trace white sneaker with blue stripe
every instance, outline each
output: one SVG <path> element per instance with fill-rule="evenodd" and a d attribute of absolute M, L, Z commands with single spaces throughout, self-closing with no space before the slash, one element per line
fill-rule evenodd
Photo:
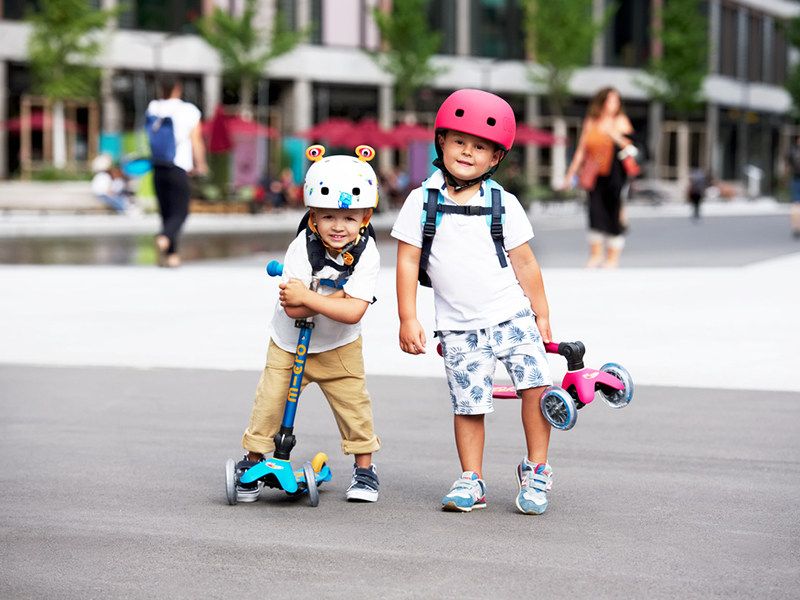
<path fill-rule="evenodd" d="M 449 492 L 442 500 L 442 509 L 448 511 L 454 511 L 469 512 L 475 509 L 486 508 L 485 489 L 485 484 L 483 480 L 479 478 L 477 474 L 471 471 L 464 471 L 462 475 L 452 486 Z"/>
<path fill-rule="evenodd" d="M 528 514 L 541 515 L 547 507 L 547 492 L 552 488 L 552 469 L 548 463 L 530 464 L 526 458 L 517 466 L 516 476 L 519 487 L 519 493 L 516 499 L 516 505 L 521 512 Z"/>

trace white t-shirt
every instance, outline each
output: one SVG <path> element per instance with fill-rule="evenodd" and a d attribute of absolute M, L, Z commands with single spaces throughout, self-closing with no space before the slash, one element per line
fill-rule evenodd
<path fill-rule="evenodd" d="M 531 309 L 530 301 L 524 294 L 506 253 L 506 268 L 501 267 L 486 217 L 443 213 L 432 243 L 427 271 L 433 287 L 437 330 L 476 330 L 496 325 L 507 320 L 525 308 Z M 424 207 L 429 188 L 438 189 L 443 196 L 445 204 L 457 205 L 449 196 L 442 172 L 437 170 L 422 186 L 411 192 L 405 202 L 394 225 L 391 236 L 421 249 Z M 505 220 L 503 227 L 505 250 L 511 250 L 529 241 L 533 236 L 533 230 L 524 209 L 515 196 L 505 191 Z M 479 190 L 466 204 L 485 207 L 486 184 L 482 183 Z"/>
<path fill-rule="evenodd" d="M 374 297 L 374 293 L 380 268 L 380 257 L 374 239 L 370 238 L 351 276 L 347 278 L 343 289 L 348 295 L 371 303 Z M 356 340 L 361 334 L 361 323 L 347 324 L 336 321 L 322 315 L 318 315 L 313 318 L 314 325 L 309 344 L 309 353 L 323 352 L 343 346 Z M 284 261 L 282 283 L 292 278 L 298 279 L 309 288 L 312 282 L 312 275 L 321 279 L 334 279 L 341 273 L 332 267 L 326 266 L 319 272 L 313 274 L 308 257 L 306 245 L 305 232 L 301 232 L 289 246 Z M 283 350 L 294 353 L 296 351 L 300 330 L 294 326 L 295 320 L 287 316 L 278 299 L 271 325 L 271 335 L 274 342 Z M 334 288 L 327 286 L 319 286 L 317 292 L 324 295 L 329 295 L 335 292 Z M 340 265 L 344 264 L 341 256 L 333 257 L 328 253 L 328 258 Z"/>
<path fill-rule="evenodd" d="M 125 189 L 125 181 L 121 178 L 112 178 L 111 174 L 105 171 L 101 171 L 93 176 L 91 183 L 91 188 L 94 195 L 99 196 L 116 196 L 122 193 Z"/>
<path fill-rule="evenodd" d="M 200 122 L 201 116 L 200 110 L 192 104 L 177 98 L 162 100 L 152 100 L 148 106 L 147 113 L 160 118 L 171 117 L 176 144 L 176 151 L 173 163 L 177 166 L 188 172 L 192 170 L 194 166 L 191 140 L 190 135 L 195 126 Z"/>
<path fill-rule="evenodd" d="M 102 171 L 93 176 L 91 183 L 91 187 L 92 191 L 95 196 L 110 196 L 112 193 L 112 177 L 108 172 Z"/>

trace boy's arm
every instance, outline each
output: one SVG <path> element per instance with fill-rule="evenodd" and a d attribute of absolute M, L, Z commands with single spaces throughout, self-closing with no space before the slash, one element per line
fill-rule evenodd
<path fill-rule="evenodd" d="M 516 276 L 536 315 L 536 322 L 545 344 L 550 343 L 552 336 L 549 320 L 549 308 L 545 292 L 541 271 L 533 252 L 527 242 L 507 252 Z"/>
<path fill-rule="evenodd" d="M 342 290 L 338 290 L 332 294 L 325 296 L 309 289 L 299 279 L 291 279 L 285 283 L 280 284 L 280 301 L 288 317 L 296 319 L 310 317 L 320 314 L 336 321 L 348 324 L 354 324 L 360 322 L 368 307 L 370 302 L 349 296 Z"/>
<path fill-rule="evenodd" d="M 401 349 L 407 353 L 416 355 L 426 353 L 426 338 L 424 330 L 417 318 L 416 307 L 416 297 L 421 249 L 402 241 L 398 241 L 397 267 L 396 278 L 398 305 L 400 324 L 399 340 Z"/>

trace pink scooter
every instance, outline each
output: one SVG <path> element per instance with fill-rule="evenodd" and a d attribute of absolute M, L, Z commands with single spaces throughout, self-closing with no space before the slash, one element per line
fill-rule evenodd
<path fill-rule="evenodd" d="M 585 368 L 583 362 L 585 347 L 581 341 L 544 344 L 547 352 L 564 356 L 568 362 L 568 371 L 564 377 L 561 386 L 549 386 L 543 393 L 541 399 L 541 410 L 548 422 L 557 429 L 568 430 L 575 425 L 577 418 L 577 410 L 592 402 L 597 391 L 611 408 L 623 408 L 629 404 L 633 395 L 633 381 L 626 369 L 615 363 L 606 363 L 598 370 Z M 497 398 L 513 398 L 518 396 L 513 386 L 494 386 L 493 396 Z"/>

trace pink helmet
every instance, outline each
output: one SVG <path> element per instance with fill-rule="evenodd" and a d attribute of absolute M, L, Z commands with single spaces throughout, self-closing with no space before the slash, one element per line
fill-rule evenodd
<path fill-rule="evenodd" d="M 505 157 L 512 147 L 516 128 L 515 116 L 509 104 L 498 96 L 478 89 L 461 89 L 452 94 L 442 103 L 435 120 L 435 128 L 437 132 L 441 129 L 452 130 L 477 136 L 493 142 L 502 148 L 503 152 L 501 160 Z M 438 151 L 439 146 L 437 137 L 436 147 Z"/>

